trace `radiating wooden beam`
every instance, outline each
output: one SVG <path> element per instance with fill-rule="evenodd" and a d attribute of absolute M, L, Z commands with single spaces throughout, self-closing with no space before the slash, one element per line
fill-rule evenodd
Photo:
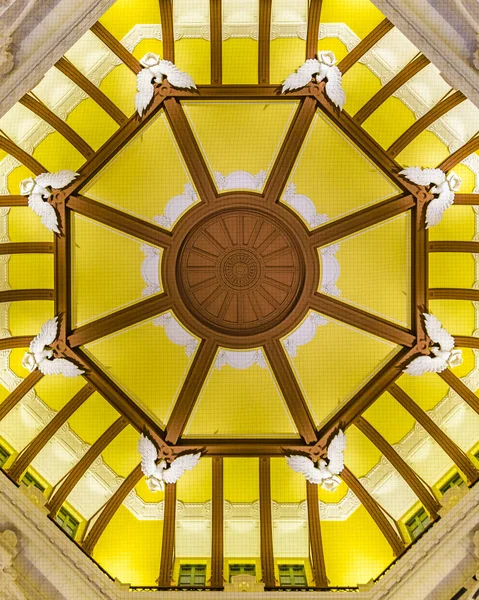
<path fill-rule="evenodd" d="M 86 158 L 90 157 L 94 152 L 93 148 L 84 140 L 64 121 L 54 113 L 44 104 L 28 94 L 19 99 L 19 103 L 31 111 L 46 122 L 62 136 L 80 153 Z"/>
<path fill-rule="evenodd" d="M 259 494 L 260 516 L 260 550 L 261 558 L 262 580 L 266 588 L 270 588 L 275 587 L 272 524 L 271 480 L 270 465 L 270 457 L 261 457 L 259 460 Z"/>
<path fill-rule="evenodd" d="M 34 370 L 24 379 L 17 386 L 7 397 L 4 401 L 0 403 L 0 421 L 8 414 L 29 391 L 39 382 L 43 375 L 39 370 Z"/>
<path fill-rule="evenodd" d="M 223 587 L 224 583 L 223 574 L 224 552 L 224 503 L 223 480 L 223 457 L 216 456 L 212 458 L 212 501 L 211 505 L 212 533 L 211 570 L 211 587 Z"/>
<path fill-rule="evenodd" d="M 475 348 L 479 349 L 479 338 L 472 336 L 462 336 L 454 335 L 455 342 L 456 346 L 463 348 Z"/>
<path fill-rule="evenodd" d="M 215 358 L 218 347 L 217 343 L 213 339 L 208 339 L 201 342 L 196 352 L 191 366 L 188 372 L 167 424 L 165 441 L 170 444 L 175 445 L 182 434 L 211 367 Z"/>
<path fill-rule="evenodd" d="M 318 292 L 311 299 L 310 307 L 314 310 L 325 315 L 343 322 L 399 345 L 410 347 L 415 343 L 415 338 L 409 331 L 379 317 L 374 316 L 367 312 L 349 305 L 337 299 Z"/>
<path fill-rule="evenodd" d="M 28 197 L 21 195 L 0 195 L 0 207 L 7 207 L 28 206 Z"/>
<path fill-rule="evenodd" d="M 163 54 L 163 58 L 172 62 L 175 63 L 174 42 L 174 31 L 173 8 L 173 4 L 172 0 L 159 0 L 159 4 L 161 19 L 162 36 Z"/>
<path fill-rule="evenodd" d="M 319 29 L 322 4 L 322 0 L 310 0 L 309 4 L 307 29 L 306 46 L 306 59 L 314 58 L 318 51 Z"/>
<path fill-rule="evenodd" d="M 459 205 L 479 205 L 479 193 L 456 193 L 454 199 L 454 204 Z"/>
<path fill-rule="evenodd" d="M 284 456 L 285 449 L 293 453 L 308 452 L 309 446 L 297 438 L 274 439 L 270 440 L 266 439 L 226 439 L 204 438 L 192 438 L 188 437 L 182 440 L 178 440 L 177 445 L 172 447 L 175 453 L 190 451 L 201 449 L 205 456 L 216 457 L 254 457 L 267 456 L 271 457 Z"/>
<path fill-rule="evenodd" d="M 121 44 L 100 22 L 96 22 L 91 28 L 92 32 L 132 71 L 137 74 L 142 68 L 138 60 L 130 53 L 126 47 Z M 165 53 L 165 44 L 163 39 L 164 58 L 168 59 Z"/>
<path fill-rule="evenodd" d="M 175 537 L 176 525 L 176 484 L 165 484 L 164 505 L 164 512 L 163 529 L 161 550 L 160 569 L 158 583 L 158 587 L 170 587 L 172 583 L 172 579 L 174 562 Z"/>
<path fill-rule="evenodd" d="M 462 252 L 466 253 L 479 254 L 479 242 L 469 241 L 430 241 L 428 244 L 428 252 Z"/>
<path fill-rule="evenodd" d="M 318 489 L 318 485 L 306 481 L 307 502 L 308 522 L 309 540 L 312 568 L 315 586 L 323 588 L 328 588 L 328 579 L 326 574 L 326 570 L 321 531 Z"/>
<path fill-rule="evenodd" d="M 54 244 L 47 242 L 9 242 L 5 243 L 0 243 L 0 255 L 24 254 L 28 254 L 32 253 L 36 254 L 47 253 L 53 253 L 54 249 Z"/>
<path fill-rule="evenodd" d="M 84 75 L 69 61 L 63 57 L 54 66 L 80 88 L 114 120 L 120 125 L 126 122 L 128 118 L 107 96 Z"/>
<path fill-rule="evenodd" d="M 0 134 L 0 149 L 6 152 L 21 163 L 36 175 L 46 172 L 46 169 L 32 156 L 19 147 L 10 139 Z"/>
<path fill-rule="evenodd" d="M 16 458 L 8 470 L 8 474 L 12 480 L 18 482 L 23 473 L 48 442 L 67 421 L 93 393 L 94 389 L 91 385 L 87 384 L 60 410 L 56 413 L 54 417 L 20 453 Z"/>
<path fill-rule="evenodd" d="M 70 471 L 57 490 L 54 491 L 46 506 L 48 508 L 50 516 L 54 518 L 61 507 L 68 497 L 71 492 L 93 463 L 100 455 L 103 451 L 125 428 L 129 422 L 123 417 L 119 417 L 94 443 Z"/>
<path fill-rule="evenodd" d="M 389 521 L 378 503 L 369 493 L 350 470 L 345 466 L 340 476 L 351 490 L 356 496 L 375 522 L 390 545 L 395 556 L 399 556 L 405 550 L 405 546 L 396 530 Z"/>
<path fill-rule="evenodd" d="M 429 288 L 429 295 L 430 299 L 438 299 L 461 300 L 479 301 L 479 290 L 474 289 L 454 288 Z"/>
<path fill-rule="evenodd" d="M 342 59 L 338 65 L 339 69 L 343 75 L 368 51 L 388 33 L 394 26 L 389 20 L 385 18 Z"/>
<path fill-rule="evenodd" d="M 473 391 L 468 388 L 466 384 L 449 369 L 447 369 L 438 374 L 472 409 L 479 414 L 479 398 Z M 457 345 L 460 345 L 460 340 L 456 336 L 455 340 Z M 479 342 L 477 347 L 479 348 Z"/>
<path fill-rule="evenodd" d="M 419 136 L 424 131 L 433 123 L 462 102 L 467 99 L 462 92 L 457 91 L 439 102 L 431 109 L 416 121 L 389 147 L 387 151 L 391 156 L 395 157 L 399 154 Z"/>
<path fill-rule="evenodd" d="M 269 84 L 270 78 L 270 48 L 271 24 L 272 0 L 259 0 L 259 16 L 258 59 L 258 80 L 259 84 Z"/>
<path fill-rule="evenodd" d="M 417 343 L 422 345 L 423 349 L 427 347 L 427 337 L 422 316 L 423 312 L 428 312 L 428 286 L 429 282 L 428 273 L 428 231 L 425 227 L 426 194 L 419 194 L 417 200 L 417 205 L 412 209 L 411 220 L 411 251 L 410 255 L 411 265 L 411 302 L 410 306 L 411 310 L 413 329 L 416 334 Z"/>
<path fill-rule="evenodd" d="M 332 222 L 325 224 L 311 232 L 310 239 L 313 247 L 318 247 L 327 245 L 352 234 L 365 229 L 383 221 L 406 212 L 415 206 L 415 197 L 410 194 L 401 194 L 401 195 L 370 206 Z"/>
<path fill-rule="evenodd" d="M 117 490 L 106 503 L 100 514 L 89 531 L 81 545 L 86 553 L 91 555 L 99 539 L 123 502 L 131 491 L 140 480 L 143 474 L 139 463 L 123 482 Z"/>
<path fill-rule="evenodd" d="M 359 417 L 355 422 L 356 427 L 374 444 L 381 453 L 392 465 L 398 472 L 416 495 L 427 510 L 432 519 L 436 519 L 440 508 L 440 504 L 431 491 L 422 481 L 411 467 L 396 451 L 376 429 L 363 417 Z"/>
<path fill-rule="evenodd" d="M 428 433 L 449 456 L 456 465 L 466 476 L 470 483 L 473 483 L 479 479 L 479 471 L 468 457 L 444 432 L 428 415 L 425 411 L 408 396 L 400 387 L 394 383 L 387 388 L 390 393 Z"/>
<path fill-rule="evenodd" d="M 281 92 L 281 87 L 276 84 L 263 85 L 245 84 L 226 84 L 222 85 L 198 85 L 196 90 L 190 90 L 176 89 L 172 88 L 169 95 L 178 99 L 197 100 L 202 101 L 206 99 L 213 100 L 248 100 L 254 100 L 259 99 L 279 101 L 291 101 L 291 98 L 302 98 L 310 96 L 311 92 L 309 86 L 283 94 Z"/>
<path fill-rule="evenodd" d="M 54 300 L 54 289 L 20 289 L 18 290 L 5 290 L 0 292 L 0 303 L 5 302 L 25 301 L 40 300 Z"/>
<path fill-rule="evenodd" d="M 443 171 L 447 172 L 452 169 L 466 158 L 471 154 L 479 150 L 479 133 L 474 136 L 467 142 L 438 165 Z"/>
<path fill-rule="evenodd" d="M 215 85 L 221 85 L 222 81 L 222 47 L 223 43 L 222 36 L 222 0 L 210 0 L 210 41 L 211 63 L 211 83 Z"/>
<path fill-rule="evenodd" d="M 265 185 L 264 192 L 265 203 L 273 204 L 278 201 L 285 186 L 311 124 L 316 113 L 316 103 L 313 98 L 307 97 L 302 102 L 298 109 L 284 140 L 267 181 Z"/>
<path fill-rule="evenodd" d="M 431 62 L 423 55 L 419 55 L 409 63 L 374 95 L 354 116 L 354 120 L 359 124 L 361 124 L 400 88 L 414 76 Z"/>
<path fill-rule="evenodd" d="M 280 341 L 273 339 L 267 341 L 264 346 L 264 350 L 269 363 L 298 432 L 307 444 L 316 442 L 317 438 L 316 433 L 315 424 L 309 410 L 301 389 L 285 351 Z"/>
<path fill-rule="evenodd" d="M 65 203 L 65 199 L 61 199 L 55 206 L 58 214 L 61 225 L 61 234 L 54 237 L 54 309 L 55 315 L 60 315 L 58 340 L 66 341 L 67 334 L 70 330 L 71 324 L 71 246 L 70 212 Z"/>
<path fill-rule="evenodd" d="M 28 348 L 31 342 L 35 336 L 18 336 L 14 337 L 0 338 L 0 351 L 12 349 L 17 348 Z"/>

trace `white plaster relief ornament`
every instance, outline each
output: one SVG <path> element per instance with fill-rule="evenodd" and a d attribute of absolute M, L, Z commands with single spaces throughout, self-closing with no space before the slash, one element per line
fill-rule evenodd
<path fill-rule="evenodd" d="M 326 79 L 325 92 L 332 103 L 342 110 L 346 100 L 346 96 L 342 84 L 342 75 L 339 69 L 336 65 L 337 61 L 333 51 L 321 51 L 317 53 L 317 58 L 309 59 L 294 73 L 291 74 L 285 81 L 282 88 L 282 92 L 299 89 L 309 84 L 314 75 L 315 82 L 319 83 Z"/>
<path fill-rule="evenodd" d="M 176 88 L 185 89 L 197 88 L 191 76 L 186 73 L 179 70 L 171 61 L 161 60 L 159 55 L 149 52 L 140 60 L 140 64 L 144 67 L 137 75 L 137 88 L 138 92 L 135 97 L 135 108 L 141 117 L 153 98 L 154 92 L 154 83 L 161 83 L 165 77 L 171 86 Z"/>

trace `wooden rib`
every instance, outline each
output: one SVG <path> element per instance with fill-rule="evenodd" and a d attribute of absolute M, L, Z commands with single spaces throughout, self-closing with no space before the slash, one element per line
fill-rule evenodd
<path fill-rule="evenodd" d="M 0 303 L 5 302 L 25 301 L 36 300 L 54 300 L 54 289 L 22 289 L 20 290 L 7 290 L 0 292 Z"/>
<path fill-rule="evenodd" d="M 333 222 L 327 223 L 311 232 L 310 239 L 313 247 L 318 247 L 326 245 L 388 219 L 401 214 L 407 211 L 415 206 L 415 196 L 403 194 L 366 208 Z"/>
<path fill-rule="evenodd" d="M 99 22 L 96 22 L 91 28 L 92 32 L 132 71 L 137 75 L 142 68 L 138 60 Z M 163 41 L 163 49 L 165 49 L 164 39 Z M 163 57 L 167 58 L 166 55 Z"/>
<path fill-rule="evenodd" d="M 428 433 L 449 456 L 456 465 L 466 476 L 470 483 L 473 483 L 479 479 L 479 472 L 469 458 L 419 406 L 400 387 L 394 383 L 387 388 L 390 393 Z"/>
<path fill-rule="evenodd" d="M 207 166 L 200 150 L 185 114 L 181 106 L 177 100 L 173 98 L 169 98 L 164 101 L 164 107 L 166 115 L 196 189 L 198 192 L 202 201 L 207 203 L 214 200 L 216 194 L 215 187 Z"/>
<path fill-rule="evenodd" d="M 140 480 L 143 475 L 141 468 L 141 464 L 138 464 L 136 468 L 130 473 L 117 490 L 110 498 L 107 502 L 82 544 L 83 549 L 86 553 L 91 555 L 96 544 L 120 506 L 131 491 Z"/>
<path fill-rule="evenodd" d="M 208 339 L 201 342 L 193 360 L 192 366 L 189 370 L 168 422 L 166 430 L 167 433 L 165 441 L 174 445 L 182 434 L 211 367 L 215 357 L 218 346 L 214 340 Z"/>
<path fill-rule="evenodd" d="M 28 206 L 28 197 L 21 195 L 0 195 L 0 207 L 11 207 L 24 206 Z"/>
<path fill-rule="evenodd" d="M 284 349 L 280 341 L 273 339 L 266 342 L 264 349 L 269 363 L 298 432 L 307 444 L 316 442 L 317 439 L 315 425 L 300 387 Z"/>
<path fill-rule="evenodd" d="M 216 440 L 213 438 L 205 438 L 199 439 L 189 437 L 183 440 L 179 440 L 173 448 L 176 454 L 181 452 L 201 450 L 205 456 L 236 457 L 256 457 L 265 456 L 274 457 L 283 456 L 286 448 L 294 453 L 303 452 L 308 452 L 310 446 L 303 443 L 297 438 L 277 440 L 272 440 L 226 439 Z"/>
<path fill-rule="evenodd" d="M 318 492 L 318 484 L 314 484 L 306 481 L 309 542 L 310 546 L 312 569 L 315 584 L 317 587 L 328 588 L 328 580 L 326 572 L 324 553 L 322 541 Z"/>
<path fill-rule="evenodd" d="M 174 45 L 174 29 L 173 8 L 173 4 L 172 0 L 159 0 L 159 4 L 161 20 L 163 56 L 165 60 L 169 60 L 174 63 L 175 62 Z"/>
<path fill-rule="evenodd" d="M 420 118 L 411 125 L 387 150 L 388 154 L 395 157 L 399 154 L 433 123 L 462 102 L 467 99 L 462 92 L 457 91 L 436 104 L 436 105 Z"/>
<path fill-rule="evenodd" d="M 281 86 L 277 84 L 262 85 L 244 84 L 228 84 L 226 85 L 198 85 L 196 90 L 171 89 L 170 96 L 180 99 L 194 99 L 202 101 L 206 99 L 215 100 L 254 100 L 258 99 L 284 101 L 291 101 L 291 98 L 303 98 L 312 95 L 308 86 L 289 92 L 286 94 L 281 93 Z"/>
<path fill-rule="evenodd" d="M 354 116 L 354 120 L 359 124 L 361 124 L 401 87 L 415 75 L 428 65 L 430 62 L 424 55 L 420 55 L 409 63 L 371 98 Z"/>
<path fill-rule="evenodd" d="M 317 291 L 311 300 L 310 307 L 314 310 L 325 315 L 333 318 L 399 345 L 410 347 L 415 343 L 415 338 L 410 332 L 379 317 L 374 316 L 367 312 L 349 305 L 335 298 L 330 297 Z"/>
<path fill-rule="evenodd" d="M 479 205 L 479 193 L 459 193 L 455 195 L 454 200 L 454 204 L 459 205 Z"/>
<path fill-rule="evenodd" d="M 0 149 L 6 152 L 21 163 L 36 175 L 38 175 L 46 172 L 46 169 L 34 158 L 18 146 L 11 140 L 0 134 Z"/>
<path fill-rule="evenodd" d="M 469 241 L 430 241 L 428 244 L 428 252 L 462 252 L 475 254 L 479 253 L 479 242 Z"/>
<path fill-rule="evenodd" d="M 124 430 L 128 423 L 124 417 L 120 417 L 97 439 L 80 460 L 70 471 L 60 486 L 53 494 L 46 505 L 51 517 L 55 517 L 58 511 L 66 500 L 71 492 L 93 463 L 100 455 L 107 446 Z"/>
<path fill-rule="evenodd" d="M 94 151 L 87 142 L 82 139 L 70 126 L 51 111 L 46 105 L 29 95 L 26 95 L 18 101 L 21 104 L 31 111 L 46 122 L 61 135 L 79 152 L 86 158 L 92 155 Z"/>
<path fill-rule="evenodd" d="M 67 204 L 68 208 L 91 219 L 102 223 L 147 243 L 164 248 L 168 248 L 171 244 L 171 233 L 153 224 L 91 199 L 82 195 L 77 195 L 68 197 Z"/>
<path fill-rule="evenodd" d="M 471 154 L 479 150 L 479 134 L 476 134 L 475 136 L 453 153 L 447 158 L 438 165 L 443 171 L 447 172 L 452 169 L 466 158 Z M 458 194 L 455 199 L 459 196 L 461 196 Z"/>
<path fill-rule="evenodd" d="M 306 59 L 314 58 L 318 50 L 319 28 L 322 4 L 322 0 L 310 0 L 309 4 L 307 29 L 306 46 Z"/>
<path fill-rule="evenodd" d="M 211 587 L 223 587 L 224 583 L 223 576 L 224 546 L 224 515 L 223 468 L 223 457 L 216 456 L 212 458 L 212 499 L 211 504 L 212 536 L 211 571 Z"/>
<path fill-rule="evenodd" d="M 222 0 L 210 0 L 210 33 L 211 71 L 211 83 L 215 85 L 221 85 L 222 81 L 222 47 L 223 43 L 222 38 Z"/>
<path fill-rule="evenodd" d="M 158 587 L 170 587 L 172 580 L 174 561 L 175 538 L 176 524 L 176 484 L 165 484 L 163 528 L 159 577 L 158 582 Z"/>
<path fill-rule="evenodd" d="M 416 495 L 429 513 L 432 519 L 436 519 L 440 508 L 440 504 L 431 491 L 423 483 L 409 464 L 405 462 L 401 456 L 396 451 L 376 429 L 363 417 L 359 417 L 355 422 L 356 427 L 371 441 L 392 465 L 405 481 Z"/>
<path fill-rule="evenodd" d="M 170 296 L 163 293 L 148 298 L 131 306 L 120 310 L 75 329 L 68 339 L 69 346 L 72 348 L 90 343 L 95 340 L 112 334 L 119 330 L 132 326 L 142 321 L 149 319 L 170 309 L 172 305 Z"/>
<path fill-rule="evenodd" d="M 299 152 L 311 124 L 316 113 L 316 101 L 311 97 L 306 97 L 298 109 L 273 166 L 265 186 L 264 195 L 265 203 L 273 204 L 278 201 L 286 184 Z"/>
<path fill-rule="evenodd" d="M 58 213 L 61 225 L 61 235 L 54 236 L 54 288 L 55 292 L 54 297 L 54 311 L 56 315 L 60 315 L 59 333 L 58 338 L 62 341 L 66 340 L 67 333 L 71 330 L 71 274 L 70 276 L 71 265 L 70 257 L 71 251 L 70 242 L 71 238 L 70 229 L 70 212 L 66 207 L 64 198 L 55 204 Z"/>
<path fill-rule="evenodd" d="M 14 481 L 18 482 L 23 473 L 48 442 L 67 421 L 93 393 L 94 389 L 91 385 L 87 384 L 59 411 L 55 415 L 51 421 L 47 424 L 16 458 L 8 471 L 10 478 Z"/>
<path fill-rule="evenodd" d="M 380 23 L 364 38 L 342 59 L 338 65 L 339 69 L 343 75 L 368 51 L 388 33 L 394 26 L 386 17 L 381 23 Z"/>
<path fill-rule="evenodd" d="M 456 346 L 463 348 L 475 348 L 479 349 L 479 338 L 471 336 L 462 336 L 454 335 Z"/>
<path fill-rule="evenodd" d="M 463 383 L 450 369 L 447 369 L 438 374 L 442 379 L 477 413 L 479 414 L 479 397 Z M 457 345 L 460 345 L 457 336 L 455 339 Z"/>
<path fill-rule="evenodd" d="M 413 208 L 411 218 L 411 272 L 412 276 L 411 281 L 411 313 L 413 321 L 413 327 L 416 334 L 417 343 L 422 345 L 425 349 L 427 346 L 427 334 L 425 330 L 422 313 L 428 312 L 428 255 L 427 251 L 428 239 L 428 231 L 425 227 L 424 222 L 424 213 L 426 209 L 424 195 L 418 196 L 417 205 Z"/>
<path fill-rule="evenodd" d="M 54 66 L 59 70 L 81 89 L 97 104 L 114 120 L 120 125 L 126 122 L 128 118 L 107 96 L 84 75 L 70 62 L 66 58 L 61 58 Z"/>
<path fill-rule="evenodd" d="M 261 560 L 262 580 L 265 587 L 271 588 L 275 587 L 274 566 L 273 541 L 272 528 L 272 514 L 270 461 L 270 457 L 261 457 L 259 460 L 259 494 L 260 516 L 260 548 Z"/>
<path fill-rule="evenodd" d="M 269 84 L 270 78 L 270 48 L 271 26 L 271 22 L 272 0 L 259 0 L 259 16 L 258 59 L 258 78 L 259 84 Z"/>
<path fill-rule="evenodd" d="M 405 549 L 404 544 L 395 529 L 388 520 L 379 504 L 369 493 L 350 470 L 345 466 L 340 476 L 366 509 L 385 537 L 390 545 L 395 556 L 399 556 Z"/>
<path fill-rule="evenodd" d="M 0 351 L 3 350 L 18 348 L 28 348 L 31 342 L 35 336 L 19 336 L 15 337 L 1 338 L 0 341 Z"/>
<path fill-rule="evenodd" d="M 429 288 L 429 295 L 430 299 L 438 299 L 461 300 L 479 301 L 479 290 L 472 289 L 454 288 Z"/>
<path fill-rule="evenodd" d="M 53 253 L 54 249 L 54 244 L 47 242 L 16 242 L 12 243 L 0 243 L 0 255 L 23 254 L 28 254 L 32 253 L 36 254 L 47 253 Z"/>
<path fill-rule="evenodd" d="M 43 375 L 39 370 L 34 370 L 23 380 L 19 384 L 7 397 L 0 405 L 0 421 L 8 414 L 29 391 L 39 382 Z"/>

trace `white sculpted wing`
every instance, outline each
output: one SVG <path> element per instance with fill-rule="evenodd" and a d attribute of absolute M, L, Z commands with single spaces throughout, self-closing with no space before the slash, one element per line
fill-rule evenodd
<path fill-rule="evenodd" d="M 44 201 L 41 194 L 31 194 L 28 199 L 28 205 L 41 219 L 43 225 L 49 230 L 59 234 L 58 221 L 56 212 L 52 205 L 51 205 L 46 201 Z"/>
<path fill-rule="evenodd" d="M 441 221 L 444 211 L 453 204 L 455 195 L 451 190 L 447 189 L 440 193 L 438 197 L 430 201 L 427 206 L 426 213 L 426 228 L 437 225 Z"/>
<path fill-rule="evenodd" d="M 285 81 L 282 88 L 282 92 L 299 89 L 307 85 L 311 80 L 313 75 L 319 72 L 320 67 L 318 59 L 308 59 L 296 72 L 291 74 Z"/>
<path fill-rule="evenodd" d="M 322 477 L 319 469 L 315 468 L 313 462 L 307 457 L 299 455 L 293 455 L 286 458 L 287 462 L 291 469 L 304 475 L 306 479 L 312 483 L 318 484 L 322 481 Z"/>
<path fill-rule="evenodd" d="M 338 434 L 332 439 L 329 445 L 328 450 L 328 458 L 329 462 L 328 467 L 332 474 L 339 474 L 343 470 L 344 466 L 344 451 L 346 447 L 346 439 L 344 434 L 342 430 L 339 430 Z"/>
<path fill-rule="evenodd" d="M 327 79 L 325 87 L 325 91 L 330 100 L 341 110 L 345 104 L 346 98 L 345 92 L 342 86 L 342 75 L 338 67 L 333 66 L 328 69 L 327 74 Z"/>
<path fill-rule="evenodd" d="M 137 88 L 138 92 L 135 97 L 135 107 L 140 116 L 142 115 L 153 98 L 154 92 L 154 86 L 152 82 L 153 76 L 149 69 L 145 68 L 140 71 L 137 76 Z"/>
<path fill-rule="evenodd" d="M 197 88 L 192 78 L 188 73 L 180 71 L 172 62 L 164 60 L 160 60 L 159 65 L 162 72 L 166 77 L 171 86 L 178 88 L 183 89 Z"/>
<path fill-rule="evenodd" d="M 40 361 L 37 368 L 45 375 L 56 375 L 60 374 L 66 377 L 72 377 L 80 375 L 85 372 L 72 362 L 70 360 L 62 358 L 52 359 L 54 360 L 45 359 Z"/>
<path fill-rule="evenodd" d="M 429 168 L 413 167 L 409 167 L 399 172 L 399 174 L 404 176 L 410 181 L 419 185 L 427 186 L 433 184 L 439 185 L 446 180 L 446 175 L 441 169 L 435 168 L 436 169 Z"/>
<path fill-rule="evenodd" d="M 425 313 L 423 315 L 428 336 L 432 339 L 432 341 L 440 345 L 441 351 L 449 352 L 453 350 L 455 344 L 455 340 L 442 326 L 441 322 L 433 315 Z"/>
<path fill-rule="evenodd" d="M 39 334 L 34 338 L 30 344 L 29 350 L 33 353 L 38 353 L 42 352 L 45 346 L 50 346 L 55 340 L 57 336 L 58 328 L 58 323 L 57 316 L 45 322 L 41 329 Z"/>
<path fill-rule="evenodd" d="M 138 444 L 138 450 L 141 456 L 141 469 L 145 476 L 149 477 L 156 474 L 156 461 L 158 457 L 158 452 L 156 447 L 152 441 L 148 437 L 143 434 L 141 434 Z"/>
<path fill-rule="evenodd" d="M 167 483 L 175 483 L 183 473 L 187 470 L 191 470 L 198 464 L 201 454 L 202 453 L 190 454 L 185 454 L 177 458 L 171 463 L 171 467 L 163 471 L 163 480 Z"/>
<path fill-rule="evenodd" d="M 43 187 L 50 187 L 56 189 L 61 189 L 65 187 L 71 183 L 79 174 L 75 172 L 68 170 L 62 170 L 57 172 L 51 173 L 44 173 L 36 177 L 36 182 Z"/>
<path fill-rule="evenodd" d="M 423 356 L 419 356 L 411 361 L 404 370 L 404 372 L 410 375 L 415 376 L 419 376 L 425 373 L 430 372 L 439 373 L 446 369 L 447 365 L 446 361 L 439 357 Z"/>

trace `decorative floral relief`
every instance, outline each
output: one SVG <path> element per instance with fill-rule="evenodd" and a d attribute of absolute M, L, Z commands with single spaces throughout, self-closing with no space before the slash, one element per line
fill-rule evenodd
<path fill-rule="evenodd" d="M 313 202 L 309 197 L 300 194 L 296 194 L 296 187 L 294 183 L 290 183 L 284 192 L 282 200 L 283 200 L 301 215 L 310 228 L 318 227 L 328 221 L 328 216 L 324 214 L 320 214 L 316 212 L 316 208 Z"/>
<path fill-rule="evenodd" d="M 304 345 L 312 341 L 316 334 L 317 327 L 328 324 L 327 319 L 317 313 L 311 312 L 301 325 L 290 335 L 284 340 L 284 347 L 290 357 L 292 358 L 296 357 L 297 351 L 297 347 Z"/>
<path fill-rule="evenodd" d="M 335 255 L 339 248 L 339 244 L 333 244 L 320 250 L 321 260 L 321 292 L 337 297 L 341 296 L 341 291 L 337 288 L 336 283 L 340 275 L 340 265 L 338 260 Z"/>
<path fill-rule="evenodd" d="M 246 369 L 256 364 L 263 368 L 263 369 L 267 367 L 266 361 L 262 350 L 258 349 L 259 350 L 245 351 L 235 351 L 221 350 L 218 354 L 214 365 L 216 369 L 220 369 L 224 366 L 227 365 L 240 370 Z"/>
<path fill-rule="evenodd" d="M 191 205 L 197 201 L 197 195 L 193 187 L 189 182 L 184 185 L 184 190 L 183 194 L 175 196 L 167 202 L 163 215 L 153 217 L 153 221 L 162 227 L 170 229 L 174 223 Z"/>
<path fill-rule="evenodd" d="M 142 290 L 142 295 L 147 296 L 161 291 L 161 287 L 159 277 L 160 260 L 161 252 L 158 248 L 145 244 L 141 245 L 141 251 L 145 254 L 145 258 L 141 266 L 141 275 L 144 281 L 148 286 Z"/>
<path fill-rule="evenodd" d="M 191 357 L 194 353 L 199 342 L 185 329 L 181 326 L 171 313 L 168 312 L 154 319 L 153 324 L 157 326 L 162 326 L 165 330 L 165 334 L 172 343 L 183 346 L 188 357 Z"/>
<path fill-rule="evenodd" d="M 220 191 L 235 189 L 246 189 L 259 191 L 263 188 L 266 178 L 266 172 L 262 170 L 257 174 L 253 175 L 245 171 L 238 170 L 240 171 L 235 171 L 225 176 L 219 172 L 215 172 L 214 176 L 217 186 Z"/>

